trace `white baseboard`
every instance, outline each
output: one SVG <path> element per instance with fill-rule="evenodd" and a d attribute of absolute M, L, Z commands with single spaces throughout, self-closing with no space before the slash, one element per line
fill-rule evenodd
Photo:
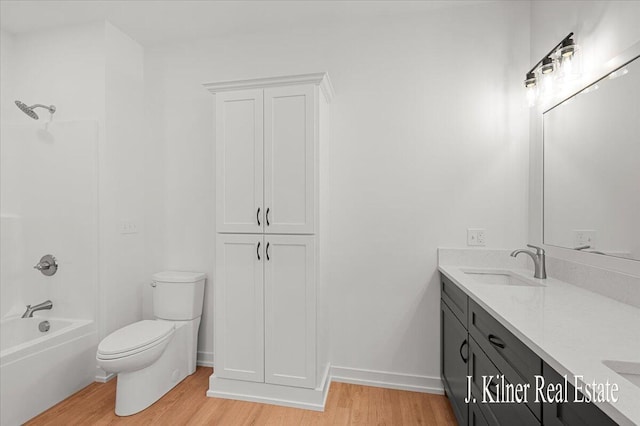
<path fill-rule="evenodd" d="M 197 353 L 197 357 L 196 364 L 199 366 L 209 367 L 213 367 L 213 352 L 202 351 L 198 351 Z"/>
<path fill-rule="evenodd" d="M 106 383 L 108 382 L 117 376 L 113 373 L 106 373 L 102 372 L 104 373 L 100 373 L 95 376 L 95 382 Z"/>
<path fill-rule="evenodd" d="M 208 397 L 213 397 L 254 402 L 319 411 L 324 411 L 331 380 L 329 372 L 331 367 L 327 364 L 321 383 L 318 388 L 312 389 L 295 387 L 220 378 L 213 374 L 210 378 L 210 384 L 209 389 L 206 393 Z"/>
<path fill-rule="evenodd" d="M 332 377 L 332 381 L 393 389 L 436 394 L 444 394 L 444 389 L 442 381 L 440 377 L 435 377 L 398 373 L 332 366 L 331 373 Z"/>

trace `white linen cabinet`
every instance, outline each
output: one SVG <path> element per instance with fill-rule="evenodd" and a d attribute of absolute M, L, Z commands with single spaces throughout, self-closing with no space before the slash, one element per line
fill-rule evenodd
<path fill-rule="evenodd" d="M 211 377 L 208 396 L 262 402 L 323 411 L 329 384 L 329 339 L 327 329 L 326 287 L 320 279 L 319 264 L 322 251 L 320 226 L 328 206 L 320 206 L 327 198 L 327 168 L 320 159 L 328 156 L 330 115 L 329 104 L 334 94 L 327 73 L 204 84 L 215 96 L 216 172 L 216 268 L 214 287 L 214 373 Z"/>

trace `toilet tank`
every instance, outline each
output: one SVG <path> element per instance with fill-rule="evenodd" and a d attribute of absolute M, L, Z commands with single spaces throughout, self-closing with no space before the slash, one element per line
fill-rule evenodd
<path fill-rule="evenodd" d="M 153 313 L 156 318 L 168 320 L 191 320 L 200 317 L 202 314 L 204 294 L 204 285 L 206 276 L 204 273 L 175 271 L 165 271 L 154 274 L 152 278 L 153 294 Z"/>

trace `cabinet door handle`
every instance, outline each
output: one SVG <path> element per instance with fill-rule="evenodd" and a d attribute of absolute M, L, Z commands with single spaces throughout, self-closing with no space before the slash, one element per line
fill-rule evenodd
<path fill-rule="evenodd" d="M 258 227 L 259 226 L 261 226 L 260 217 L 260 209 L 261 211 L 260 207 L 258 207 L 256 216 L 257 220 Z"/>
<path fill-rule="evenodd" d="M 495 382 L 493 378 L 492 378 L 487 387 L 487 390 L 495 397 L 497 397 L 497 389 L 499 385 L 499 384 Z M 496 387 L 494 388 L 496 389 L 492 389 L 492 386 Z"/>
<path fill-rule="evenodd" d="M 266 225 L 269 226 L 270 226 L 269 216 L 270 208 L 267 208 L 265 215 L 266 221 Z"/>
<path fill-rule="evenodd" d="M 256 253 L 257 255 L 257 259 L 260 260 L 261 260 L 260 253 L 260 248 L 261 242 L 259 241 L 257 245 Z"/>
<path fill-rule="evenodd" d="M 502 349 L 504 349 L 506 345 L 505 344 L 499 337 L 492 334 L 489 334 L 488 337 L 489 342 L 493 345 Z"/>
<path fill-rule="evenodd" d="M 459 352 L 462 359 L 465 364 L 468 362 L 468 358 L 465 358 L 462 351 L 464 346 L 468 344 L 467 340 L 465 339 L 462 343 L 459 349 Z"/>
<path fill-rule="evenodd" d="M 269 251 L 270 244 L 271 243 L 267 242 L 265 253 L 266 253 L 266 258 L 268 262 L 270 260 Z"/>

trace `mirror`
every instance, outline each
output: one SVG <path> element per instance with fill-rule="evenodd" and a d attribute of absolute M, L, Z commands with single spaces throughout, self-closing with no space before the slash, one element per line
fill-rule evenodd
<path fill-rule="evenodd" d="M 543 240 L 545 244 L 600 254 L 640 260 L 640 59 L 636 58 L 574 95 L 543 113 Z"/>

